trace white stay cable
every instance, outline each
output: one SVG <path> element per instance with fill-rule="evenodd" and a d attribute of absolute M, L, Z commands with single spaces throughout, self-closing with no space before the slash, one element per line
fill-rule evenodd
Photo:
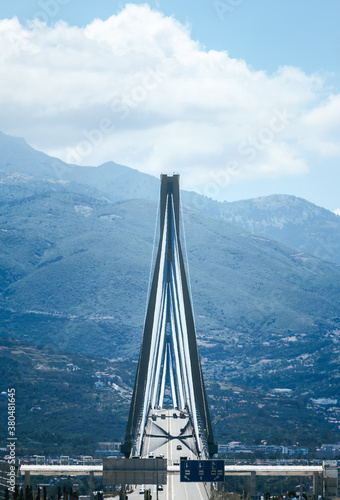
<path fill-rule="evenodd" d="M 176 321 L 174 317 L 174 308 L 171 311 L 171 321 L 172 341 L 174 353 L 177 381 L 178 396 L 179 400 L 178 407 L 183 410 L 185 406 L 184 397 L 184 388 L 183 390 L 184 382 L 184 377 L 182 369 L 180 363 L 179 349 L 178 342 L 178 335 L 177 330 Z M 173 302 L 173 308 L 176 307 L 174 299 Z"/>
<path fill-rule="evenodd" d="M 144 324 L 145 324 L 148 307 L 150 292 L 152 280 L 152 273 L 154 265 L 154 257 L 156 245 L 156 242 L 157 232 L 159 225 L 160 202 L 160 198 L 158 201 L 156 218 L 155 225 L 153 243 L 152 253 L 151 260 L 149 276 L 148 287 L 147 294 L 145 311 Z"/>
<path fill-rule="evenodd" d="M 174 410 L 177 406 L 178 407 L 176 391 L 174 374 L 173 367 L 173 361 L 171 353 L 170 344 L 168 344 L 167 347 L 168 347 L 169 357 L 170 378 L 170 382 L 172 395 L 173 406 Z"/>
<path fill-rule="evenodd" d="M 180 269 L 179 255 L 178 242 L 178 235 L 176 231 L 176 227 L 173 226 L 175 236 L 173 240 L 174 242 L 174 256 L 173 256 L 176 275 L 176 281 L 178 280 L 179 285 L 177 288 L 179 297 L 178 297 L 180 317 L 183 318 L 181 322 L 182 326 L 185 357 L 187 368 L 189 386 L 190 406 L 191 415 L 193 423 L 196 436 L 196 441 L 198 445 L 199 439 L 199 434 L 197 418 L 197 414 L 195 400 L 195 396 L 194 392 L 192 375 L 190 355 L 188 336 L 185 314 L 183 291 L 183 286 L 181 278 Z M 172 209 L 174 213 L 174 208 L 172 204 Z"/>
<path fill-rule="evenodd" d="M 164 300 L 164 289 L 163 285 L 167 252 L 166 253 L 167 235 L 167 210 L 166 208 L 163 232 L 161 246 L 161 254 L 158 279 L 153 322 L 151 337 L 150 355 L 148 369 L 145 393 L 144 394 L 144 400 L 141 425 L 141 431 L 144 432 L 146 424 L 149 409 L 150 397 L 150 391 L 154 377 L 155 351 L 155 347 L 160 330 L 161 319 L 160 314 L 162 299 Z"/>
<path fill-rule="evenodd" d="M 188 256 L 186 240 L 185 226 L 184 223 L 183 208 L 181 203 L 180 207 L 181 215 L 181 227 L 183 236 L 184 246 L 185 262 L 186 268 L 186 272 L 188 284 L 190 298 L 193 316 L 193 320 L 194 318 L 194 314 L 193 301 L 191 283 L 190 273 Z"/>
<path fill-rule="evenodd" d="M 159 392 L 159 385 L 161 369 L 161 364 L 163 359 L 164 353 L 164 341 L 166 326 L 167 304 L 167 300 L 168 292 L 167 288 L 165 284 L 163 284 L 164 288 L 164 298 L 162 302 L 162 314 L 160 335 L 158 336 L 157 355 L 157 360 L 156 371 L 154 376 L 153 387 L 151 387 L 152 392 L 153 390 L 151 401 L 151 407 L 155 408 L 157 396 Z"/>
<path fill-rule="evenodd" d="M 160 394 L 159 399 L 159 405 L 161 409 L 163 406 L 164 395 L 166 382 L 167 362 L 167 354 L 166 347 L 165 345 L 164 353 L 164 357 L 163 372 L 162 377 Z"/>

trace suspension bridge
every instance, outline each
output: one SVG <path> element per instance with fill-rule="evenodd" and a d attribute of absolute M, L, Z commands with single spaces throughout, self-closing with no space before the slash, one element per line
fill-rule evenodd
<path fill-rule="evenodd" d="M 201 477 L 191 483 L 183 481 L 180 464 L 189 461 L 202 463 L 214 457 L 218 449 L 214 439 L 197 342 L 194 319 L 180 236 L 180 202 L 179 175 L 162 175 L 160 189 L 160 233 L 157 253 L 146 313 L 142 342 L 124 441 L 120 448 L 126 459 L 104 459 L 103 465 L 87 466 L 45 465 L 22 465 L 18 474 L 25 474 L 25 484 L 29 484 L 31 474 L 40 475 L 77 475 L 90 474 L 90 498 L 93 499 L 93 480 L 95 475 L 102 475 L 104 484 L 122 484 L 121 498 L 125 498 L 126 485 L 130 484 L 128 498 L 138 498 L 149 491 L 158 498 L 169 500 L 208 500 L 211 496 L 210 484 L 205 483 Z M 241 466 L 222 466 L 224 475 L 249 475 L 249 493 L 253 498 L 256 494 L 256 475 L 295 476 L 311 476 L 313 480 L 313 496 L 317 500 L 319 490 L 325 498 L 332 500 L 337 494 L 338 482 L 336 462 L 322 465 L 308 466 Z M 211 461 L 213 468 L 217 462 Z"/>
<path fill-rule="evenodd" d="M 182 446 L 191 457 L 209 458 L 217 452 L 217 446 L 214 439 L 196 337 L 195 326 L 180 237 L 180 202 L 179 175 L 168 176 L 162 174 L 160 190 L 160 236 L 156 261 L 147 309 L 142 342 L 124 443 L 121 448 L 126 457 L 146 457 L 153 453 L 163 453 L 165 445 L 174 457 Z"/>

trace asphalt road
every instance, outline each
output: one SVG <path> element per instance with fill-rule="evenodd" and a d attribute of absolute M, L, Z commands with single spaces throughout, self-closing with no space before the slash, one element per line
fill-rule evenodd
<path fill-rule="evenodd" d="M 195 444 L 192 434 L 192 429 L 187 414 L 182 419 L 179 410 L 153 410 L 153 417 L 149 417 L 143 448 L 143 458 L 157 457 L 162 456 L 167 459 L 168 469 L 179 465 L 181 457 L 193 460 L 197 459 Z M 157 500 L 157 492 L 159 500 L 210 500 L 205 488 L 209 489 L 209 485 L 206 486 L 201 483 L 181 483 L 179 471 L 173 471 L 167 474 L 167 484 L 162 485 L 164 490 L 156 492 L 156 485 L 135 485 L 133 492 L 128 494 L 128 499 L 143 499 L 143 489 L 150 489 L 153 500 Z"/>

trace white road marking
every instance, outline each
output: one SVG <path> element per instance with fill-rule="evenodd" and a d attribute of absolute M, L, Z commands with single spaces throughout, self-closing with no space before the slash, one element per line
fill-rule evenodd
<path fill-rule="evenodd" d="M 197 488 L 200 495 L 201 500 L 205 500 L 204 499 L 200 490 L 199 486 L 200 485 L 196 483 Z"/>
<path fill-rule="evenodd" d="M 170 412 L 168 409 L 168 433 L 170 437 L 171 435 L 171 421 Z M 171 440 L 168 441 L 169 453 L 169 457 L 172 464 L 172 451 Z"/>
<path fill-rule="evenodd" d="M 188 485 L 184 484 L 185 491 L 186 499 L 189 500 L 188 497 L 187 490 L 187 486 Z"/>

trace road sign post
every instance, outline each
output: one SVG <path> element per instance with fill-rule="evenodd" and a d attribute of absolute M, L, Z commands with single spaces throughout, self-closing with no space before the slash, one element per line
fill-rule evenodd
<path fill-rule="evenodd" d="M 181 460 L 180 465 L 180 482 L 224 482 L 224 460 Z"/>

